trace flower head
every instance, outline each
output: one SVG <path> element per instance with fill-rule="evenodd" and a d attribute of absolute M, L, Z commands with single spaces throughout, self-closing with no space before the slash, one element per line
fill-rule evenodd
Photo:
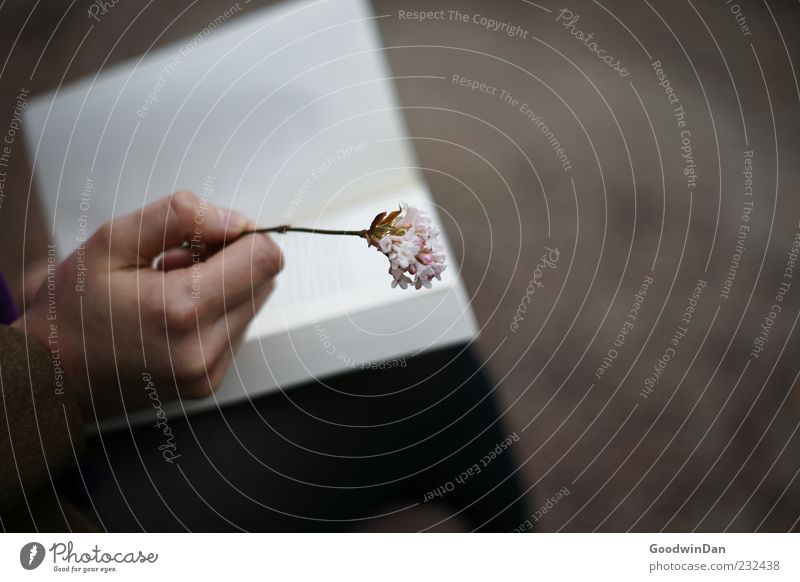
<path fill-rule="evenodd" d="M 392 287 L 400 286 L 403 290 L 412 285 L 417 289 L 423 287 L 430 288 L 433 278 L 441 280 L 441 274 L 445 268 L 445 258 L 443 246 L 439 241 L 439 230 L 434 227 L 427 213 L 405 203 L 401 203 L 400 208 L 392 212 L 384 212 L 376 216 L 368 230 L 363 233 L 369 244 L 387 256 L 390 262 L 389 273 L 393 276 Z"/>

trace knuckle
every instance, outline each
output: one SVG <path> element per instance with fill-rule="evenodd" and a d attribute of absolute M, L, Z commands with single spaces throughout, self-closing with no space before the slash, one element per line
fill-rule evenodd
<path fill-rule="evenodd" d="M 157 326 L 158 331 L 163 334 L 166 330 L 167 320 L 167 307 L 170 301 L 166 293 L 167 287 L 164 275 L 159 273 L 160 276 L 154 278 L 146 285 L 139 285 L 136 298 L 138 310 L 142 313 L 142 317 L 155 326 Z"/>
<path fill-rule="evenodd" d="M 182 210 L 187 208 L 191 209 L 197 206 L 200 201 L 199 197 L 193 192 L 189 190 L 179 190 L 174 192 L 170 201 L 171 206 L 177 210 Z"/>
<path fill-rule="evenodd" d="M 193 384 L 201 384 L 206 375 L 207 366 L 200 352 L 196 349 L 194 345 L 188 345 L 178 349 L 174 357 L 172 364 L 176 380 L 180 385 L 188 387 Z M 189 387 L 185 389 L 189 392 Z"/>
<path fill-rule="evenodd" d="M 280 247 L 271 239 L 267 237 L 259 237 L 262 238 L 253 247 L 253 259 L 252 257 L 253 268 L 260 272 L 269 274 L 269 276 L 273 276 L 279 273 L 283 267 L 283 256 Z"/>
<path fill-rule="evenodd" d="M 180 224 L 191 220 L 201 203 L 200 198 L 194 193 L 188 190 L 178 190 L 170 197 L 169 206 L 169 213 L 175 216 Z"/>
<path fill-rule="evenodd" d="M 91 239 L 93 246 L 97 246 L 102 249 L 106 249 L 109 247 L 111 240 L 112 227 L 111 222 L 104 222 L 95 232 L 92 236 Z"/>
<path fill-rule="evenodd" d="M 175 378 L 177 382 L 181 387 L 181 392 L 190 396 L 195 395 L 198 397 L 202 396 L 198 393 L 197 387 L 201 387 L 203 384 L 207 384 L 206 377 L 206 371 L 202 364 L 202 360 L 199 364 L 194 362 L 186 361 L 175 365 Z"/>
<path fill-rule="evenodd" d="M 196 381 L 186 386 L 182 393 L 186 397 L 192 399 L 201 399 L 206 398 L 212 395 L 214 391 L 214 389 L 206 379 L 201 379 L 203 380 Z"/>
<path fill-rule="evenodd" d="M 213 387 L 209 386 L 212 381 L 217 364 L 221 360 L 225 343 L 218 337 L 205 333 L 201 335 L 195 333 L 185 336 L 179 340 L 173 353 L 172 365 L 176 380 L 187 394 L 191 393 L 195 390 L 204 386 L 207 390 L 196 395 L 200 397 L 208 395 Z"/>
<path fill-rule="evenodd" d="M 196 326 L 197 318 L 197 312 L 196 307 L 193 301 L 186 299 L 170 300 L 165 306 L 164 311 L 165 317 L 168 327 L 181 331 L 188 331 L 192 329 Z"/>

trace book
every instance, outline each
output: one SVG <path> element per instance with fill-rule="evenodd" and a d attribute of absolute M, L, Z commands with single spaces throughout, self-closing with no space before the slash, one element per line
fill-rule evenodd
<path fill-rule="evenodd" d="M 24 120 L 26 142 L 58 257 L 63 259 L 100 225 L 180 189 L 190 189 L 213 205 L 236 208 L 266 226 L 290 223 L 299 226 L 359 230 L 368 226 L 374 216 L 405 201 L 428 211 L 441 228 L 440 217 L 415 158 L 377 27 L 377 18 L 365 0 L 343 0 L 335 2 L 291 1 L 237 16 L 227 9 L 195 35 L 31 99 Z M 286 263 L 270 299 L 249 327 L 246 338 L 220 389 L 206 400 L 174 402 L 166 412 L 176 414 L 203 410 L 363 367 L 389 367 L 423 351 L 471 341 L 478 332 L 468 298 L 446 239 L 449 266 L 430 290 L 391 289 L 387 260 L 359 238 L 289 233 L 272 237 L 282 248 Z M 151 421 L 153 412 L 147 410 L 104 421 L 109 428 Z M 115 341 L 125 345 L 125 329 Z"/>

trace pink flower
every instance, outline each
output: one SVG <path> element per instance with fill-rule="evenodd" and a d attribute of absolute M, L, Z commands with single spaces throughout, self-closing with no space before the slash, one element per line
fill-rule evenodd
<path fill-rule="evenodd" d="M 401 203 L 399 210 L 377 215 L 364 235 L 369 244 L 388 257 L 390 264 L 389 273 L 393 276 L 392 287 L 400 286 L 403 290 L 412 285 L 417 289 L 423 287 L 430 288 L 433 278 L 441 280 L 441 274 L 446 268 L 444 250 L 438 239 L 440 231 L 433 226 L 427 213 L 405 203 Z"/>

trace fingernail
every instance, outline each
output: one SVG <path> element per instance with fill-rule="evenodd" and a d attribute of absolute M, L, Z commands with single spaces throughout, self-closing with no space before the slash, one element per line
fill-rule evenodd
<path fill-rule="evenodd" d="M 245 215 L 233 209 L 227 209 L 219 208 L 221 218 L 226 225 L 228 229 L 235 230 L 244 230 L 254 223 Z"/>

